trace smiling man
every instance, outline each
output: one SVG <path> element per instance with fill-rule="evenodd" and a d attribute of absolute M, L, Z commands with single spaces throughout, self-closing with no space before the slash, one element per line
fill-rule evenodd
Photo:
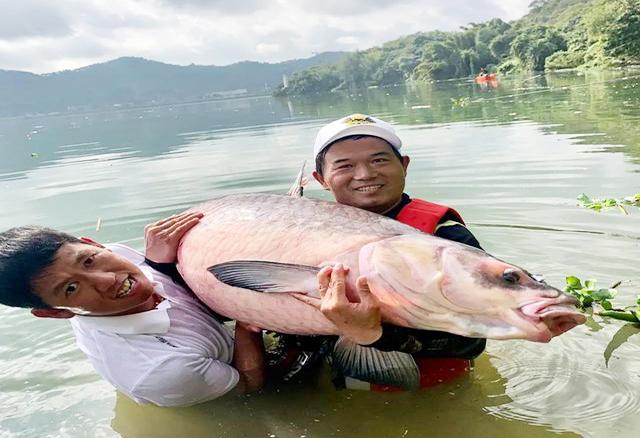
<path fill-rule="evenodd" d="M 413 199 L 404 192 L 406 176 L 410 158 L 400 153 L 402 142 L 391 125 L 377 118 L 361 114 L 353 114 L 329 123 L 319 130 L 314 145 L 316 169 L 313 173 L 315 178 L 324 188 L 332 193 L 337 202 L 381 214 L 417 228 L 426 233 L 480 248 L 478 241 L 465 226 L 461 216 L 450 207 L 418 199 Z M 346 333 L 353 332 L 352 339 L 368 339 L 367 345 L 383 350 L 404 351 L 423 358 L 474 358 L 484 350 L 485 340 L 468 338 L 444 332 L 415 330 L 387 325 L 380 326 L 379 307 L 369 293 L 364 282 L 359 285 L 361 296 L 367 296 L 366 305 L 348 302 L 344 296 L 345 292 L 340 280 L 345 275 L 341 268 L 319 273 L 319 282 L 328 284 L 331 275 L 331 285 L 325 285 L 330 293 L 323 294 L 322 303 L 304 300 L 320 308 L 326 316 Z M 458 369 L 465 369 L 469 364 L 465 359 L 451 365 Z M 426 361 L 426 370 L 432 365 Z"/>
<path fill-rule="evenodd" d="M 175 266 L 177 248 L 181 237 L 201 219 L 201 213 L 176 215 L 145 227 L 145 255 L 123 245 L 101 245 L 88 239 L 78 239 L 66 233 L 41 227 L 19 227 L 0 233 L 0 303 L 11 306 L 30 308 L 33 315 L 39 317 L 69 319 L 78 345 L 87 356 L 98 373 L 122 392 L 139 403 L 150 403 L 162 406 L 181 406 L 194 404 L 218 397 L 235 388 L 244 393 L 259 388 L 264 381 L 264 369 L 262 336 L 237 322 L 234 338 L 212 312 L 195 297 L 185 285 Z"/>

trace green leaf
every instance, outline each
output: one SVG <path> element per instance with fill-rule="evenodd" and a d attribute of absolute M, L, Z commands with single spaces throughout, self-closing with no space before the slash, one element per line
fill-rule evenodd
<path fill-rule="evenodd" d="M 567 288 L 572 289 L 582 289 L 583 287 L 581 282 L 580 279 L 574 276 L 567 276 L 566 279 Z"/>
<path fill-rule="evenodd" d="M 608 198 L 603 201 L 603 205 L 606 207 L 613 207 L 617 206 L 619 202 L 615 199 L 611 198 Z"/>
<path fill-rule="evenodd" d="M 639 322 L 640 320 L 636 315 L 636 312 L 616 310 L 606 310 L 599 312 L 599 316 L 608 317 L 615 319 L 631 322 Z"/>
<path fill-rule="evenodd" d="M 633 324 L 626 324 L 619 329 L 614 335 L 612 339 L 607 346 L 604 352 L 605 363 L 607 367 L 613 352 L 622 345 L 632 336 L 638 333 L 638 328 Z"/>
<path fill-rule="evenodd" d="M 596 281 L 591 279 L 587 280 L 585 280 L 584 287 L 588 290 L 593 290 L 595 289 Z"/>
<path fill-rule="evenodd" d="M 592 200 L 585 194 L 583 193 L 577 197 L 577 199 L 580 203 L 584 205 L 593 203 L 592 202 Z"/>
<path fill-rule="evenodd" d="M 593 299 L 597 301 L 606 300 L 614 298 L 615 294 L 616 291 L 612 289 L 600 289 L 595 291 L 590 295 L 594 298 Z"/>

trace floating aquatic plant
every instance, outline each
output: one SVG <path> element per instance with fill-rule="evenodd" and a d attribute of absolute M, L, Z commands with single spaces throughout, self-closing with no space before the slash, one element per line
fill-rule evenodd
<path fill-rule="evenodd" d="M 614 298 L 617 292 L 615 288 L 619 285 L 617 284 L 610 288 L 597 288 L 596 285 L 597 281 L 591 279 L 585 280 L 584 285 L 579 278 L 574 276 L 568 276 L 566 279 L 566 284 L 564 291 L 574 296 L 578 301 L 579 307 L 583 309 L 590 307 L 595 303 L 597 303 L 605 309 L 609 310 L 613 308 L 610 300 Z"/>
<path fill-rule="evenodd" d="M 629 214 L 624 205 L 640 207 L 640 193 L 620 199 L 614 198 L 605 198 L 603 199 L 591 198 L 584 193 L 577 197 L 579 207 L 580 206 L 600 212 L 600 211 L 612 208 L 618 208 L 624 215 Z"/>
<path fill-rule="evenodd" d="M 620 281 L 608 288 L 598 288 L 596 280 L 585 280 L 584 283 L 578 278 L 574 276 L 568 276 L 566 279 L 566 285 L 564 291 L 572 295 L 578 300 L 578 304 L 581 309 L 592 307 L 596 304 L 603 308 L 595 313 L 598 315 L 615 319 L 636 323 L 640 323 L 640 295 L 637 297 L 635 306 L 629 306 L 622 308 L 615 308 L 611 301 L 615 296 L 617 292 L 616 288 L 622 283 Z"/>
<path fill-rule="evenodd" d="M 468 97 L 461 97 L 459 98 L 451 98 L 452 106 L 455 107 L 464 107 L 468 105 L 470 103 L 471 99 Z"/>

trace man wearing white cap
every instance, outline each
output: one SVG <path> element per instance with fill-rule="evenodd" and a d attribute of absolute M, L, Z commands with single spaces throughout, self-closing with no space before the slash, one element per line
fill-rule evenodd
<path fill-rule="evenodd" d="M 400 154 L 402 142 L 391 125 L 377 118 L 360 114 L 354 114 L 334 121 L 321 128 L 317 135 L 314 146 L 314 154 L 316 161 L 315 179 L 327 190 L 331 191 L 337 202 L 381 214 L 419 229 L 424 232 L 480 248 L 478 241 L 465 226 L 461 216 L 451 207 L 411 198 L 404 192 L 406 172 L 411 158 Z M 380 315 L 371 304 L 372 297 L 365 288 L 359 294 L 367 297 L 367 306 L 362 306 L 358 303 L 345 303 L 342 299 L 342 306 L 334 306 L 327 302 L 330 298 L 323 298 L 323 313 L 337 325 L 352 324 L 351 329 L 371 333 L 369 345 L 384 350 L 398 350 L 429 358 L 461 358 L 470 359 L 478 355 L 484 350 L 485 340 L 466 338 L 448 333 L 432 331 L 421 331 L 385 325 L 380 331 Z M 340 297 L 345 294 L 332 292 L 323 296 Z M 332 279 L 343 276 L 342 270 L 332 275 Z M 327 281 L 327 275 L 319 281 Z"/>

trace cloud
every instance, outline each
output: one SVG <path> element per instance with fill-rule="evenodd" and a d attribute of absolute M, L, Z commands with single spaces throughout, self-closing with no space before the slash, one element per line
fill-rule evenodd
<path fill-rule="evenodd" d="M 72 31 L 70 24 L 62 10 L 58 7 L 56 3 L 44 3 L 40 1 L 34 1 L 24 0 L 19 2 L 14 2 L 10 5 L 0 6 L 2 11 L 0 14 L 0 39 L 7 40 L 29 37 L 51 37 L 69 35 Z"/>
<path fill-rule="evenodd" d="M 260 54 L 261 55 L 269 55 L 278 53 L 281 49 L 280 45 L 278 44 L 277 44 L 260 43 L 256 45 L 256 53 Z"/>
<path fill-rule="evenodd" d="M 0 69 L 18 69 L 41 73 L 82 66 L 123 56 L 139 56 L 168 63 L 183 64 L 223 65 L 244 60 L 274 62 L 310 56 L 313 52 L 365 49 L 408 34 L 436 29 L 455 30 L 471 21 L 480 22 L 497 16 L 506 20 L 517 18 L 525 13 L 530 0 L 477 0 L 472 3 L 461 0 L 420 1 L 416 0 L 375 0 L 363 2 L 349 2 L 341 0 L 251 0 L 230 2 L 219 0 L 61 0 L 54 2 L 46 0 L 23 0 L 16 2 L 0 15 Z"/>
<path fill-rule="evenodd" d="M 375 11 L 391 7 L 409 3 L 419 4 L 425 2 L 418 2 L 410 0 L 379 0 L 357 1 L 331 0 L 325 0 L 321 1 L 313 0 L 299 0 L 295 3 L 295 7 L 311 12 L 321 13 L 337 17 L 343 15 L 366 15 Z"/>
<path fill-rule="evenodd" d="M 235 14 L 250 11 L 255 11 L 266 7 L 272 3 L 268 0 L 243 0 L 239 1 L 217 0 L 160 0 L 160 3 L 173 8 L 182 10 L 199 12 L 204 10 L 207 11 L 217 11 L 226 14 Z"/>

